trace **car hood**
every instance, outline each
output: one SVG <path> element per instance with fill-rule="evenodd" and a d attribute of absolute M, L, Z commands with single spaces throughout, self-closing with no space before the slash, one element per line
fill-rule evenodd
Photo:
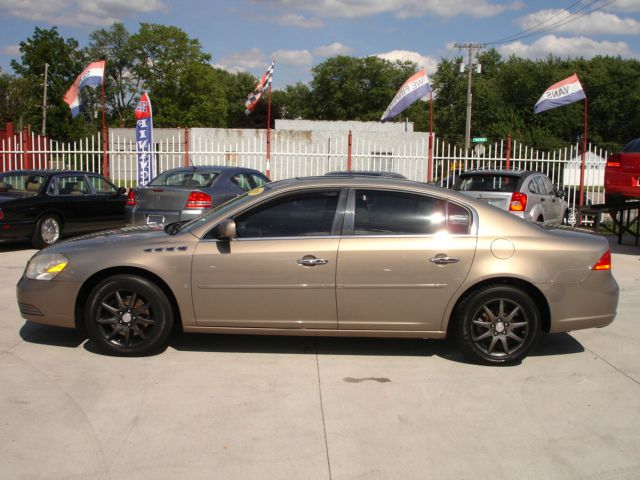
<path fill-rule="evenodd" d="M 164 233 L 164 225 L 153 225 L 133 226 L 97 232 L 68 239 L 47 248 L 47 252 L 53 253 L 58 252 L 62 253 L 66 252 L 86 250 L 90 249 L 94 250 L 98 253 L 108 249 L 145 244 L 151 245 L 164 244 L 176 237 Z"/>

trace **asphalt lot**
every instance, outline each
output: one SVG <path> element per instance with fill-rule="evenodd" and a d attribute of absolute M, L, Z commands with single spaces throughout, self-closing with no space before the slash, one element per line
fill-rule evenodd
<path fill-rule="evenodd" d="M 640 247 L 618 246 L 612 240 L 614 273 L 622 290 L 617 319 L 608 328 L 544 336 L 534 354 L 517 366 L 500 368 L 467 364 L 453 345 L 445 341 L 232 336 L 189 334 L 173 338 L 170 347 L 159 355 L 142 358 L 120 358 L 101 355 L 76 331 L 26 323 L 19 315 L 14 288 L 32 251 L 20 246 L 0 248 L 0 308 L 4 312 L 0 324 L 0 479 L 43 479 L 317 479 L 640 479 L 640 320 L 636 309 L 640 296 Z"/>

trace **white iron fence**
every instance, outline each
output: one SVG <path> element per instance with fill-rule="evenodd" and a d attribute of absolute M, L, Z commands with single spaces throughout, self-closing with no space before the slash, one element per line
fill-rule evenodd
<path fill-rule="evenodd" d="M 377 140 L 371 135 L 358 132 L 324 135 L 321 141 L 297 132 L 274 130 L 271 136 L 271 159 L 268 165 L 266 158 L 266 130 L 173 129 L 156 136 L 154 153 L 156 173 L 180 166 L 209 164 L 245 166 L 268 173 L 273 180 L 296 177 L 318 175 L 337 170 L 361 170 L 394 171 L 416 181 L 427 181 L 429 160 L 428 135 L 419 133 L 387 135 Z M 133 131 L 120 130 L 110 132 L 105 152 L 99 135 L 75 142 L 65 143 L 50 140 L 24 131 L 9 139 L 0 140 L 0 167 L 2 171 L 23 168 L 45 169 L 50 168 L 103 172 L 105 153 L 109 177 L 119 186 L 131 187 L 136 185 L 137 171 L 136 143 Z M 547 153 L 528 147 L 517 141 L 503 140 L 467 151 L 434 137 L 432 179 L 442 186 L 449 187 L 460 172 L 471 169 L 505 168 L 533 170 L 545 172 L 558 189 L 567 188 L 571 205 L 577 203 L 576 193 L 579 189 L 581 156 L 576 144 Z M 595 204 L 604 202 L 604 170 L 607 152 L 590 144 L 586 155 L 584 183 L 587 200 Z"/>

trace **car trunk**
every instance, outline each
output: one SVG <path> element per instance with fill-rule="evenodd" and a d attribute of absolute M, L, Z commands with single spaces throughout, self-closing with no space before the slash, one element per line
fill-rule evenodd
<path fill-rule="evenodd" d="M 138 209 L 147 210 L 170 211 L 176 211 L 184 209 L 190 194 L 194 189 L 181 187 L 163 186 L 161 187 L 142 187 L 137 189 L 137 196 L 136 201 Z"/>

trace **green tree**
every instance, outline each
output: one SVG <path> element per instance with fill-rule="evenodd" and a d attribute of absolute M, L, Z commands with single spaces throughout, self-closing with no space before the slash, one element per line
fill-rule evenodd
<path fill-rule="evenodd" d="M 186 119 L 181 113 L 185 103 L 184 96 L 193 99 L 201 99 L 206 92 L 195 90 L 204 87 L 202 81 L 193 86 L 187 82 L 194 79 L 193 71 L 204 72 L 203 67 L 213 68 L 208 64 L 212 56 L 203 52 L 200 42 L 196 39 L 192 39 L 182 30 L 176 27 L 154 24 L 142 23 L 138 32 L 130 37 L 130 43 L 134 60 L 132 72 L 140 80 L 142 88 L 150 92 L 154 108 L 154 123 L 159 126 L 168 127 L 185 126 Z"/>
<path fill-rule="evenodd" d="M 9 122 L 14 122 L 15 129 L 19 129 L 25 124 L 24 113 L 32 110 L 31 102 L 35 101 L 30 94 L 30 85 L 22 78 L 6 74 L 0 70 L 0 126 L 4 127 Z"/>
<path fill-rule="evenodd" d="M 79 116 L 70 122 L 70 110 L 63 100 L 64 93 L 72 84 L 84 67 L 85 58 L 84 53 L 80 50 L 78 42 L 74 38 L 65 39 L 60 36 L 55 26 L 48 30 L 36 27 L 33 36 L 19 43 L 21 56 L 20 61 L 12 60 L 11 65 L 16 74 L 26 82 L 30 100 L 25 105 L 23 116 L 25 123 L 30 124 L 36 131 L 40 131 L 42 110 L 43 86 L 45 63 L 49 63 L 48 74 L 48 88 L 47 135 L 57 139 L 72 139 L 90 132 L 93 128 L 88 128 L 83 118 Z"/>

